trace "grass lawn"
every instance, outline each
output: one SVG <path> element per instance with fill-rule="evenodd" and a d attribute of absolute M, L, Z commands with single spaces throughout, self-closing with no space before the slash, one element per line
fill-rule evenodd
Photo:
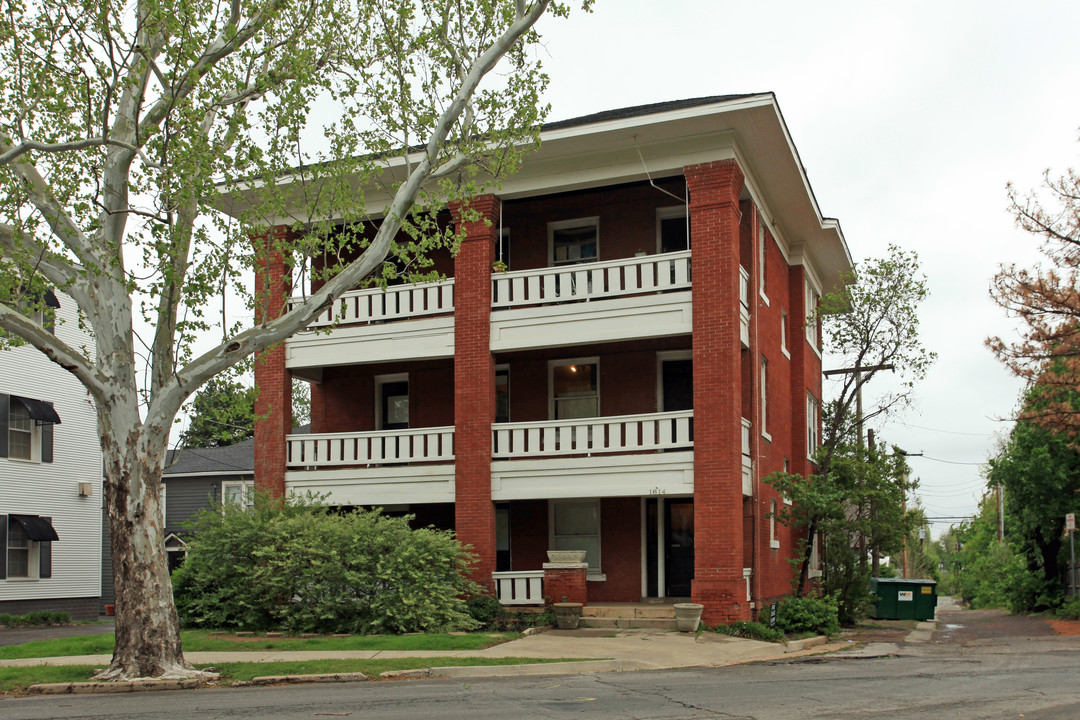
<path fill-rule="evenodd" d="M 201 630 L 184 630 L 181 635 L 185 652 L 213 651 L 311 650 L 316 651 L 349 650 L 396 650 L 419 651 L 467 650 L 480 649 L 518 638 L 521 633 L 472 633 L 461 635 L 440 634 L 353 636 L 342 638 L 323 636 L 311 638 L 286 637 L 268 638 L 264 636 L 238 637 L 230 633 Z M 101 634 L 32 642 L 0 648 L 0 659 L 14 659 L 103 654 L 112 654 L 114 637 L 108 634 Z"/>
<path fill-rule="evenodd" d="M 220 684 L 227 685 L 263 676 L 362 672 L 373 679 L 386 670 L 405 670 L 437 666 L 493 666 L 560 662 L 577 659 L 495 658 L 431 658 L 415 657 L 377 660 L 333 660 L 257 663 L 230 663 L 215 665 L 221 674 Z M 89 681 L 96 669 L 86 666 L 34 666 L 22 667 L 0 668 L 0 692 L 19 694 L 33 684 L 83 682 Z"/>

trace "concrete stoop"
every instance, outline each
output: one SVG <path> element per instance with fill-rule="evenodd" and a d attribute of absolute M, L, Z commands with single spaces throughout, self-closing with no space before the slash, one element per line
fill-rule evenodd
<path fill-rule="evenodd" d="M 589 627 L 598 628 L 676 630 L 677 626 L 674 615 L 674 608 L 670 605 L 661 604 L 653 605 L 620 603 L 616 604 L 588 604 L 582 610 L 582 622 Z"/>

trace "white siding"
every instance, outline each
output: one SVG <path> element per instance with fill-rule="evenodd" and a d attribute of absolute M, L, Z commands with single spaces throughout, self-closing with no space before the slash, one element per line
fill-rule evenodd
<path fill-rule="evenodd" d="M 50 463 L 29 462 L 0 458 L 0 513 L 50 516 L 60 539 L 52 544 L 52 578 L 32 580 L 0 580 L 0 601 L 55 598 L 96 597 L 100 595 L 101 563 L 102 455 L 98 438 L 95 412 L 87 392 L 77 380 L 32 347 L 24 346 L 0 351 L 0 393 L 20 396 L 52 402 L 62 422 L 54 427 L 54 461 Z M 93 348 L 89 335 L 78 327 L 74 300 L 57 292 L 62 308 L 58 311 L 57 336 L 76 348 Z M 79 482 L 91 482 L 92 494 L 86 498 L 79 494 Z"/>

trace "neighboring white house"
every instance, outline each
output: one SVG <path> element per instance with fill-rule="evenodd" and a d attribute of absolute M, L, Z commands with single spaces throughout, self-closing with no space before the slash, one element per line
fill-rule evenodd
<path fill-rule="evenodd" d="M 86 390 L 75 378 L 32 347 L 22 346 L 0 351 L 0 612 L 19 614 L 41 610 L 63 610 L 77 619 L 96 619 L 101 591 L 102 507 L 103 460 L 97 433 L 96 414 Z M 73 348 L 93 348 L 89 334 L 78 325 L 75 301 L 59 293 L 47 296 L 50 305 L 57 304 L 55 333 Z"/>

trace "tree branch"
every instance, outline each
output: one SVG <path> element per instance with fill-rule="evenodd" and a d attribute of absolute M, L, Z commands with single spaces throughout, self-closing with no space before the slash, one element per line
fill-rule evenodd
<path fill-rule="evenodd" d="M 91 363 L 86 358 L 38 324 L 7 306 L 0 303 L 0 327 L 20 337 L 44 354 L 52 361 L 75 376 L 91 393 L 98 402 L 105 402 L 107 390 L 105 383 Z"/>

